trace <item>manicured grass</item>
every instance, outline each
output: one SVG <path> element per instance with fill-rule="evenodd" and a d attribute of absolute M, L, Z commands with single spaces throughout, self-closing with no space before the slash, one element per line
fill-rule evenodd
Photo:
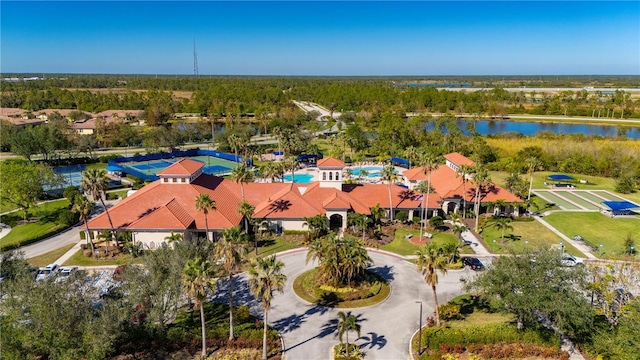
<path fill-rule="evenodd" d="M 447 326 L 454 328 L 462 329 L 480 325 L 500 324 L 509 323 L 513 321 L 515 317 L 512 315 L 508 315 L 500 313 L 489 313 L 480 311 L 476 311 L 472 313 L 467 315 L 464 320 L 456 320 L 448 321 Z"/>
<path fill-rule="evenodd" d="M 409 233 L 418 238 L 421 231 L 413 229 L 398 229 L 395 234 L 395 238 L 391 243 L 380 246 L 380 249 L 402 255 L 415 255 L 416 251 L 420 249 L 422 246 L 414 244 L 409 240 L 404 237 Z M 459 241 L 457 237 L 454 234 L 441 232 L 435 232 L 431 229 L 423 230 L 423 233 L 432 233 L 433 235 L 432 242 L 439 243 L 454 240 Z M 465 253 L 462 249 L 461 252 Z"/>
<path fill-rule="evenodd" d="M 130 254 L 126 254 L 120 255 L 114 258 L 106 258 L 102 259 L 90 258 L 84 256 L 82 250 L 78 250 L 75 254 L 70 257 L 63 265 L 65 266 L 69 265 L 82 266 L 92 266 L 115 265 L 121 265 L 141 262 L 141 258 L 133 258 Z"/>
<path fill-rule="evenodd" d="M 603 214 L 596 212 L 587 212 L 583 213 L 569 212 L 556 212 L 545 217 L 543 219 L 567 236 L 571 238 L 577 235 L 581 235 L 589 243 L 596 248 L 602 243 L 602 250 L 594 252 L 595 256 L 620 258 L 625 250 L 623 247 L 624 240 L 630 233 L 636 242 L 636 247 L 640 247 L 640 218 L 611 218 Z"/>
<path fill-rule="evenodd" d="M 301 243 L 296 237 L 290 236 L 279 236 L 274 238 L 271 240 L 265 240 L 262 244 L 264 245 L 259 245 L 258 252 L 258 256 L 264 257 L 280 252 L 300 247 L 302 247 Z M 255 251 L 252 251 L 249 255 L 250 259 L 255 257 Z"/>
<path fill-rule="evenodd" d="M 39 221 L 32 223 L 17 226 L 17 222 L 23 219 L 23 211 L 16 212 L 2 216 L 2 222 L 9 224 L 12 228 L 8 235 L 7 235 L 0 240 L 0 250 L 9 249 L 25 245 L 53 235 L 66 228 L 66 226 L 58 224 L 58 219 L 59 213 L 67 208 L 69 203 L 66 199 L 61 199 L 56 201 L 44 203 L 31 210 L 28 217 L 38 217 Z"/>
<path fill-rule="evenodd" d="M 506 253 L 509 251 L 520 252 L 526 249 L 535 249 L 541 247 L 550 248 L 552 244 L 559 244 L 562 239 L 537 221 L 514 221 L 509 224 L 515 229 L 512 231 L 505 230 L 505 238 L 501 242 L 501 231 L 494 226 L 485 226 L 481 233 L 485 245 L 490 252 L 495 253 Z M 566 252 L 578 257 L 585 257 L 585 255 L 574 247 L 564 242 Z M 513 240 L 509 239 L 509 235 L 520 236 L 519 240 Z M 575 213 L 565 213 L 568 214 L 577 214 Z M 549 217 L 544 217 L 545 220 Z M 492 241 L 496 239 L 495 243 Z"/>
<path fill-rule="evenodd" d="M 297 296 L 310 303 L 317 303 L 321 300 L 314 296 L 313 291 L 315 285 L 311 284 L 313 278 L 318 268 L 314 268 L 299 275 L 293 282 L 293 289 Z M 331 307 L 338 308 L 353 308 L 370 306 L 378 303 L 386 299 L 390 293 L 390 287 L 388 283 L 383 282 L 379 292 L 375 295 L 368 298 L 348 301 L 341 301 L 330 305 Z"/>
<path fill-rule="evenodd" d="M 127 197 L 127 192 L 129 191 L 128 187 L 127 189 L 114 191 L 108 191 L 107 194 L 108 199 L 116 199 L 121 198 L 123 199 Z"/>
<path fill-rule="evenodd" d="M 53 263 L 76 244 L 70 244 L 60 248 L 38 256 L 31 258 L 27 259 L 27 262 L 31 265 L 41 267 L 43 267 L 49 264 Z"/>

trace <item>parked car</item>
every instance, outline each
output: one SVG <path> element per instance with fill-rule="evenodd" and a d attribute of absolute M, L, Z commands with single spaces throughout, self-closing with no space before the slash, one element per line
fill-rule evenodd
<path fill-rule="evenodd" d="M 467 266 L 476 271 L 482 270 L 486 269 L 483 263 L 478 259 L 473 257 L 463 257 L 462 260 L 463 266 Z"/>
<path fill-rule="evenodd" d="M 59 265 L 55 264 L 50 264 L 45 267 L 40 269 L 37 274 L 36 277 L 36 281 L 39 281 L 48 279 L 54 276 L 58 270 L 59 269 Z"/>
<path fill-rule="evenodd" d="M 571 255 L 567 253 L 563 253 L 561 263 L 563 266 L 567 266 L 572 267 L 578 265 L 583 265 L 584 263 L 582 258 L 578 258 Z"/>
<path fill-rule="evenodd" d="M 58 282 L 62 282 L 67 280 L 71 275 L 77 271 L 78 271 L 78 267 L 76 266 L 72 266 L 70 267 L 62 267 L 59 272 L 58 276 L 55 281 Z"/>

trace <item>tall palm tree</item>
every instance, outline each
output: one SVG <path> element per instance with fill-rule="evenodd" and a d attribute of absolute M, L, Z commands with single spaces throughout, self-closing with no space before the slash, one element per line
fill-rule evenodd
<path fill-rule="evenodd" d="M 202 338 L 202 348 L 201 357 L 206 359 L 206 333 L 205 318 L 203 304 L 206 301 L 207 293 L 215 287 L 214 274 L 211 263 L 200 258 L 196 258 L 187 262 L 183 272 L 183 285 L 189 296 L 189 297 L 193 299 L 196 307 L 199 307 L 201 320 Z"/>
<path fill-rule="evenodd" d="M 243 140 L 238 136 L 234 134 L 231 134 L 227 139 L 229 145 L 234 151 L 234 153 L 237 160 L 238 156 L 238 151 L 241 146 L 242 146 L 243 142 Z"/>
<path fill-rule="evenodd" d="M 342 339 L 344 334 L 346 334 L 346 357 L 349 358 L 349 345 L 348 332 L 352 331 L 356 332 L 359 337 L 360 335 L 361 326 L 357 322 L 357 318 L 353 315 L 340 311 L 338 314 L 338 324 L 337 328 L 340 341 L 342 345 Z"/>
<path fill-rule="evenodd" d="M 436 322 L 439 327 L 440 323 L 436 288 L 438 281 L 438 275 L 437 271 L 441 271 L 445 275 L 447 271 L 446 265 L 450 257 L 446 255 L 440 247 L 432 242 L 427 244 L 416 252 L 417 258 L 417 268 L 423 275 L 427 284 L 431 286 L 434 300 Z"/>
<path fill-rule="evenodd" d="M 384 216 L 385 210 L 381 207 L 379 203 L 374 206 L 370 208 L 371 215 L 373 219 L 374 225 L 379 225 L 380 223 L 380 219 Z"/>
<path fill-rule="evenodd" d="M 209 228 L 208 223 L 208 214 L 210 210 L 216 209 L 216 202 L 211 199 L 207 193 L 202 193 L 196 197 L 195 207 L 198 212 L 202 212 L 204 214 L 205 222 L 205 226 L 206 230 L 205 237 L 208 241 Z"/>
<path fill-rule="evenodd" d="M 92 254 L 95 254 L 95 247 L 92 238 L 91 233 L 88 227 L 88 220 L 90 217 L 90 215 L 94 208 L 94 204 L 90 201 L 84 196 L 77 196 L 74 204 L 72 208 L 72 212 L 80 214 L 79 215 L 80 220 L 84 222 L 86 230 L 86 235 L 89 242 L 91 246 Z"/>
<path fill-rule="evenodd" d="M 476 218 L 475 219 L 475 231 L 478 232 L 478 226 L 480 207 L 481 198 L 481 194 L 482 188 L 486 187 L 491 181 L 488 171 L 481 165 L 477 165 L 474 172 L 473 179 L 476 188 L 475 191 L 475 205 L 474 209 Z"/>
<path fill-rule="evenodd" d="M 243 165 L 238 166 L 232 170 L 231 175 L 231 179 L 235 181 L 236 183 L 240 183 L 241 187 L 241 193 L 243 202 L 245 199 L 244 184 L 253 181 L 254 177 L 254 173 L 250 170 L 248 168 L 245 164 L 241 164 Z"/>
<path fill-rule="evenodd" d="M 383 167 L 381 174 L 381 180 L 387 181 L 388 186 L 388 190 L 390 210 L 390 219 L 392 223 L 394 218 L 393 211 L 393 205 L 391 189 L 391 185 L 399 179 L 398 175 L 395 172 L 394 166 L 390 163 Z"/>
<path fill-rule="evenodd" d="M 420 231 L 420 238 L 421 240 L 423 235 L 422 233 L 424 228 L 423 224 L 428 217 L 428 210 L 429 198 L 431 191 L 431 175 L 432 171 L 436 170 L 439 166 L 436 155 L 429 151 L 425 151 L 420 157 L 420 161 L 423 166 L 423 171 L 427 176 L 427 187 L 426 196 L 423 196 L 423 198 L 426 202 L 426 207 L 424 201 L 423 204 L 424 218 L 421 222 Z"/>
<path fill-rule="evenodd" d="M 223 266 L 229 277 L 229 310 L 230 314 L 229 318 L 230 330 L 229 340 L 234 340 L 233 321 L 233 278 L 234 272 L 238 270 L 239 266 L 245 259 L 247 251 L 241 242 L 242 238 L 240 228 L 236 226 L 223 231 L 222 238 L 215 246 L 214 255 L 216 261 L 223 261 Z"/>
<path fill-rule="evenodd" d="M 282 163 L 283 171 L 284 171 L 290 170 L 292 175 L 291 179 L 292 183 L 295 183 L 295 170 L 298 164 L 297 158 L 293 156 L 290 156 L 285 158 L 283 164 Z"/>
<path fill-rule="evenodd" d="M 94 201 L 100 201 L 106 213 L 110 226 L 112 235 L 114 231 L 113 223 L 108 210 L 104 201 L 103 193 L 108 189 L 109 179 L 107 176 L 107 171 L 104 169 L 92 168 L 94 169 L 89 169 L 83 172 L 81 181 L 81 185 L 91 196 Z"/>
<path fill-rule="evenodd" d="M 528 157 L 525 161 L 525 165 L 528 169 L 528 171 L 530 175 L 530 182 L 527 200 L 530 200 L 531 196 L 533 182 L 534 174 L 535 170 L 540 166 L 541 162 L 535 157 L 531 156 L 532 157 Z"/>
<path fill-rule="evenodd" d="M 404 152 L 404 156 L 409 160 L 409 168 L 413 167 L 412 166 L 412 165 L 419 156 L 419 152 L 417 147 L 412 146 L 410 146 L 406 148 Z"/>
<path fill-rule="evenodd" d="M 287 277 L 282 272 L 284 264 L 281 260 L 276 260 L 276 256 L 274 255 L 264 258 L 255 258 L 254 262 L 249 270 L 250 277 L 248 281 L 251 292 L 262 301 L 264 314 L 263 317 L 263 346 L 262 359 L 267 360 L 267 333 L 268 313 L 270 309 L 271 302 L 274 296 L 274 292 L 278 292 L 283 293 Z"/>
<path fill-rule="evenodd" d="M 472 174 L 472 167 L 468 165 L 460 165 L 456 171 L 456 177 L 460 176 L 462 177 L 463 191 L 463 219 L 467 218 L 466 217 L 466 199 L 467 195 L 466 190 L 466 184 L 468 180 L 467 177 L 468 175 Z"/>
<path fill-rule="evenodd" d="M 255 207 L 248 202 L 244 200 L 239 204 L 238 210 L 237 210 L 239 215 L 243 216 L 245 225 L 245 233 L 249 235 L 249 219 L 253 214 Z"/>
<path fill-rule="evenodd" d="M 308 227 L 309 235 L 311 241 L 326 234 L 329 230 L 327 223 L 327 219 L 325 215 L 320 214 L 312 217 L 304 217 L 303 228 L 304 226 Z"/>

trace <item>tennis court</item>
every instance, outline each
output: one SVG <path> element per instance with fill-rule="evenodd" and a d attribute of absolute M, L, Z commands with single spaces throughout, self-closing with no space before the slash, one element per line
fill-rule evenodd
<path fill-rule="evenodd" d="M 154 175 L 176 162 L 186 158 L 201 162 L 205 165 L 203 169 L 203 173 L 215 175 L 231 172 L 238 164 L 238 163 L 212 156 L 204 155 L 197 156 L 168 158 L 169 159 L 152 160 L 136 162 L 124 162 L 117 164 L 125 170 L 132 169 L 147 175 Z"/>

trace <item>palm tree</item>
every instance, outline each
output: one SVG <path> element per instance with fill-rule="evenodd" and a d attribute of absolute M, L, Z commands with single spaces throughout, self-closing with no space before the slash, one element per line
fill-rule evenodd
<path fill-rule="evenodd" d="M 242 146 L 243 142 L 243 140 L 238 136 L 234 134 L 231 134 L 227 139 L 229 145 L 234 151 L 236 159 L 238 158 L 238 151 L 241 146 Z"/>
<path fill-rule="evenodd" d="M 417 148 L 413 146 L 410 146 L 406 148 L 404 152 L 404 156 L 409 160 L 409 169 L 410 167 L 411 169 L 413 161 L 419 157 L 419 153 L 418 148 Z"/>
<path fill-rule="evenodd" d="M 92 238 L 91 233 L 88 227 L 88 220 L 90 217 L 90 215 L 94 208 L 94 204 L 87 199 L 86 197 L 82 196 L 77 196 L 74 204 L 72 208 L 72 212 L 80 214 L 79 215 L 80 220 L 84 222 L 86 229 L 86 233 L 87 239 L 91 246 L 92 254 L 95 254 L 95 247 Z"/>
<path fill-rule="evenodd" d="M 229 277 L 229 307 L 230 314 L 229 318 L 230 330 L 229 340 L 234 340 L 233 323 L 233 273 L 238 270 L 239 265 L 244 261 L 247 252 L 246 249 L 241 242 L 242 238 L 240 228 L 236 226 L 223 231 L 222 238 L 216 245 L 214 255 L 216 261 L 223 261 L 223 266 Z"/>
<path fill-rule="evenodd" d="M 281 272 L 284 265 L 283 261 L 276 260 L 276 256 L 274 255 L 264 258 L 255 258 L 254 262 L 249 270 L 250 277 L 248 281 L 251 291 L 257 298 L 262 300 L 264 313 L 263 322 L 263 346 L 262 359 L 267 360 L 267 333 L 268 313 L 270 309 L 271 302 L 274 296 L 274 292 L 283 292 L 287 277 Z"/>
<path fill-rule="evenodd" d="M 460 176 L 462 177 L 463 189 L 463 218 L 466 219 L 466 199 L 467 195 L 466 191 L 467 175 L 473 174 L 472 173 L 472 167 L 468 165 L 460 165 L 456 171 L 456 177 Z"/>
<path fill-rule="evenodd" d="M 253 214 L 255 207 L 248 202 L 244 200 L 239 204 L 238 210 L 237 210 L 239 215 L 243 216 L 245 224 L 245 233 L 249 235 L 249 219 Z"/>
<path fill-rule="evenodd" d="M 207 193 L 202 193 L 196 197 L 195 207 L 198 212 L 202 212 L 204 214 L 205 222 L 205 226 L 206 230 L 205 237 L 208 241 L 209 226 L 208 225 L 208 214 L 210 210 L 216 209 L 216 202 L 211 199 Z"/>
<path fill-rule="evenodd" d="M 91 196 L 94 201 L 99 200 L 106 213 L 110 226 L 112 235 L 114 232 L 114 227 L 108 210 L 104 201 L 103 193 L 108 189 L 109 179 L 107 176 L 107 171 L 103 169 L 94 168 L 84 171 L 81 180 L 81 185 Z"/>
<path fill-rule="evenodd" d="M 285 158 L 282 167 L 283 167 L 283 171 L 291 170 L 291 175 L 292 175 L 291 179 L 292 183 L 295 183 L 295 170 L 298 164 L 297 158 L 292 156 L 288 156 L 290 157 Z"/>
<path fill-rule="evenodd" d="M 501 230 L 501 241 L 505 240 L 504 239 L 504 234 L 505 230 L 513 231 L 514 229 L 510 222 L 512 222 L 511 218 L 505 217 L 494 217 L 493 220 L 486 226 L 493 226 L 497 228 L 499 230 Z"/>
<path fill-rule="evenodd" d="M 379 203 L 374 206 L 370 208 L 371 215 L 373 218 L 374 225 L 378 225 L 380 224 L 380 220 L 384 214 L 385 212 L 384 208 L 381 207 Z"/>
<path fill-rule="evenodd" d="M 438 281 L 438 275 L 437 271 L 441 271 L 445 275 L 447 271 L 446 265 L 450 257 L 446 255 L 440 247 L 432 242 L 427 244 L 422 248 L 416 252 L 417 258 L 417 268 L 425 278 L 426 283 L 431 286 L 434 300 L 436 322 L 439 327 L 440 324 L 436 288 Z"/>
<path fill-rule="evenodd" d="M 346 333 L 346 357 L 349 358 L 349 342 L 348 335 L 349 331 L 355 331 L 359 337 L 360 335 L 361 326 L 357 322 L 356 317 L 350 314 L 340 311 L 338 314 L 338 324 L 337 328 L 340 341 L 341 345 L 343 343 L 342 340 L 343 335 Z"/>
<path fill-rule="evenodd" d="M 187 262 L 183 272 L 183 285 L 188 294 L 194 301 L 196 306 L 200 308 L 202 336 L 202 348 L 201 357 L 206 359 L 206 333 L 205 318 L 203 304 L 207 297 L 207 293 L 214 288 L 215 284 L 212 264 L 200 258 L 196 258 Z"/>
<path fill-rule="evenodd" d="M 248 169 L 246 165 L 242 164 L 242 165 L 238 166 L 232 170 L 231 175 L 231 179 L 235 181 L 236 183 L 240 183 L 241 187 L 241 192 L 242 200 L 245 201 L 244 183 L 252 182 L 254 177 L 254 173 Z"/>
<path fill-rule="evenodd" d="M 394 166 L 390 163 L 383 167 L 381 174 L 381 180 L 387 181 L 388 185 L 388 190 L 390 210 L 390 221 L 393 222 L 393 206 L 391 188 L 392 183 L 396 182 L 399 178 L 395 171 Z"/>
<path fill-rule="evenodd" d="M 533 157 L 529 157 L 525 160 L 525 164 L 528 169 L 530 176 L 530 181 L 529 190 L 527 198 L 528 201 L 531 197 L 532 187 L 533 183 L 533 179 L 535 170 L 539 167 L 541 163 L 540 162 L 537 158 L 532 156 Z"/>
<path fill-rule="evenodd" d="M 325 215 L 320 214 L 312 217 L 304 217 L 303 228 L 304 226 L 308 227 L 309 235 L 309 240 L 313 240 L 326 234 L 329 229 L 327 223 L 327 219 Z"/>
<path fill-rule="evenodd" d="M 170 234 L 170 235 L 164 238 L 164 239 L 168 241 L 168 243 L 179 242 L 183 240 L 183 235 L 180 233 L 174 233 L 172 230 Z"/>
<path fill-rule="evenodd" d="M 481 196 L 481 189 L 489 184 L 490 184 L 491 180 L 487 171 L 482 165 L 476 166 L 473 178 L 476 188 L 474 202 L 475 200 L 475 205 L 474 209 L 476 218 L 475 221 L 475 231 L 478 232 L 478 225 L 480 208 Z"/>
<path fill-rule="evenodd" d="M 437 162 L 437 157 L 432 152 L 428 151 L 423 153 L 420 159 L 423 166 L 423 171 L 427 176 L 427 187 L 426 196 L 427 197 L 423 196 L 423 201 L 426 198 L 426 207 L 424 201 L 423 203 L 424 218 L 421 222 L 420 231 L 420 239 L 422 239 L 423 233 L 423 223 L 428 217 L 428 212 L 429 196 L 431 192 L 431 173 L 439 167 L 439 165 Z"/>

